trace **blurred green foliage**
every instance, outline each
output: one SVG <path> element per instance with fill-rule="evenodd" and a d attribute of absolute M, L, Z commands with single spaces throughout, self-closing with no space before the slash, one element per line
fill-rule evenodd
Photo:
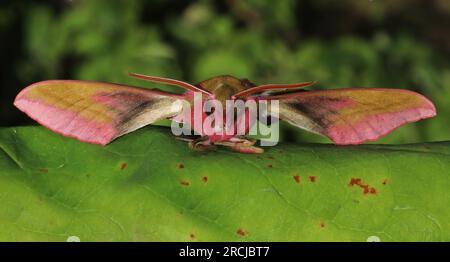
<path fill-rule="evenodd" d="M 125 73 L 134 72 L 183 79 L 194 83 L 216 75 L 227 74 L 250 79 L 256 83 L 284 83 L 314 80 L 320 81 L 312 88 L 336 88 L 356 86 L 405 88 L 417 91 L 429 97 L 437 106 L 438 114 L 436 118 L 405 126 L 378 142 L 387 143 L 450 140 L 450 58 L 450 22 L 450 2 L 445 0 L 426 1 L 414 0 L 371 1 L 359 0 L 327 1 L 323 0 L 241 1 L 161 1 L 79 1 L 15 1 L 0 7 L 0 28 L 3 41 L 1 48 L 6 51 L 2 75 L 2 125 L 26 124 L 27 119 L 11 106 L 15 94 L 23 87 L 33 82 L 46 79 L 67 78 L 118 82 L 149 87 L 167 88 L 129 78 Z M 328 141 L 306 133 L 284 124 L 284 139 L 306 141 Z"/>

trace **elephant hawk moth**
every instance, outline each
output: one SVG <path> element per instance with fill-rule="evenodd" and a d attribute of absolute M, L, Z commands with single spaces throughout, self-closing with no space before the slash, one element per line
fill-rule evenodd
<path fill-rule="evenodd" d="M 174 119 L 183 109 L 172 105 L 176 102 L 181 101 L 192 105 L 194 93 L 201 93 L 204 101 L 215 99 L 221 101 L 231 100 L 278 101 L 277 114 L 279 118 L 297 127 L 329 138 L 337 145 L 357 144 L 378 139 L 404 124 L 435 116 L 436 110 L 432 102 L 420 94 L 409 90 L 378 88 L 349 88 L 307 91 L 302 88 L 314 84 L 310 82 L 288 84 L 276 84 L 256 85 L 246 79 L 241 79 L 231 76 L 216 76 L 194 85 L 189 83 L 173 79 L 130 73 L 133 77 L 153 82 L 181 87 L 186 91 L 181 94 L 103 82 L 71 80 L 48 80 L 35 83 L 22 90 L 17 96 L 14 102 L 15 106 L 42 125 L 62 135 L 72 137 L 84 142 L 105 145 L 121 136 L 162 119 Z M 262 149 L 254 145 L 255 141 L 235 134 L 228 135 L 214 134 L 190 140 L 189 144 L 194 148 L 202 148 L 214 145 L 223 145 L 242 153 L 263 153 Z M 201 112 L 203 120 L 207 115 L 205 112 Z M 237 116 L 236 122 L 241 120 L 242 116 Z M 246 131 L 252 127 L 246 123 Z"/>

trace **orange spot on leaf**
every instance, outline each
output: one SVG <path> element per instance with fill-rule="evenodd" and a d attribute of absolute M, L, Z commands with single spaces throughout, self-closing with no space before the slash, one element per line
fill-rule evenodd
<path fill-rule="evenodd" d="M 203 176 L 202 179 L 203 182 L 206 183 L 208 182 L 208 176 Z"/>
<path fill-rule="evenodd" d="M 325 222 L 323 221 L 321 221 L 319 225 L 321 229 L 322 228 L 325 228 Z"/>
<path fill-rule="evenodd" d="M 300 183 L 301 179 L 302 178 L 298 175 L 297 175 L 293 176 L 293 177 L 296 183 Z"/>
<path fill-rule="evenodd" d="M 361 188 L 363 188 L 363 194 L 365 194 L 365 195 L 369 193 L 370 192 L 369 187 L 368 185 L 360 185 Z"/>
<path fill-rule="evenodd" d="M 315 182 L 316 180 L 316 176 L 309 176 L 310 183 L 311 182 Z"/>
<path fill-rule="evenodd" d="M 272 168 L 274 166 L 272 164 L 268 164 L 267 166 L 268 168 Z"/>
<path fill-rule="evenodd" d="M 241 228 L 239 228 L 236 233 L 240 236 L 244 237 L 248 235 L 248 233 L 245 229 Z"/>
<path fill-rule="evenodd" d="M 182 180 L 181 179 L 180 184 L 184 186 L 189 186 L 190 184 L 190 182 L 186 180 Z"/>
<path fill-rule="evenodd" d="M 38 170 L 43 173 L 48 173 L 49 170 L 46 168 L 42 168 Z"/>
<path fill-rule="evenodd" d="M 182 163 L 178 163 L 177 166 L 177 168 L 181 169 L 184 168 L 184 164 Z"/>
<path fill-rule="evenodd" d="M 124 162 L 121 162 L 120 165 L 120 169 L 123 170 L 127 168 L 128 166 L 128 164 Z"/>
<path fill-rule="evenodd" d="M 195 240 L 196 237 L 194 233 L 192 233 L 191 232 L 190 237 L 191 240 Z"/>
<path fill-rule="evenodd" d="M 363 194 L 366 195 L 370 194 L 374 195 L 378 192 L 377 191 L 374 187 L 372 187 L 367 184 L 363 183 L 362 179 L 360 178 L 351 178 L 350 182 L 349 183 L 349 187 L 358 186 L 363 189 Z"/>
<path fill-rule="evenodd" d="M 350 183 L 349 181 L 349 186 L 360 185 L 361 185 L 362 180 L 359 178 L 351 178 Z"/>

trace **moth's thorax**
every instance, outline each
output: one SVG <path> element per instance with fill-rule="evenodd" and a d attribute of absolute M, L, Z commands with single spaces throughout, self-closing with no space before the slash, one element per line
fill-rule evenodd
<path fill-rule="evenodd" d="M 233 95 L 239 92 L 254 86 L 256 86 L 246 79 L 241 80 L 232 76 L 224 75 L 226 76 L 219 76 L 208 79 L 203 81 L 198 84 L 198 86 L 207 91 L 208 91 L 214 95 L 215 99 L 219 100 L 223 104 L 225 104 L 225 101 L 232 98 Z"/>

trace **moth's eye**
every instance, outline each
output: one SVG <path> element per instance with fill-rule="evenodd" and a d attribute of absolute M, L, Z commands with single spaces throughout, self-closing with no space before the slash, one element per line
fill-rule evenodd
<path fill-rule="evenodd" d="M 241 82 L 241 84 L 247 88 L 249 88 L 255 86 L 255 85 L 251 83 L 248 79 L 242 79 Z"/>

